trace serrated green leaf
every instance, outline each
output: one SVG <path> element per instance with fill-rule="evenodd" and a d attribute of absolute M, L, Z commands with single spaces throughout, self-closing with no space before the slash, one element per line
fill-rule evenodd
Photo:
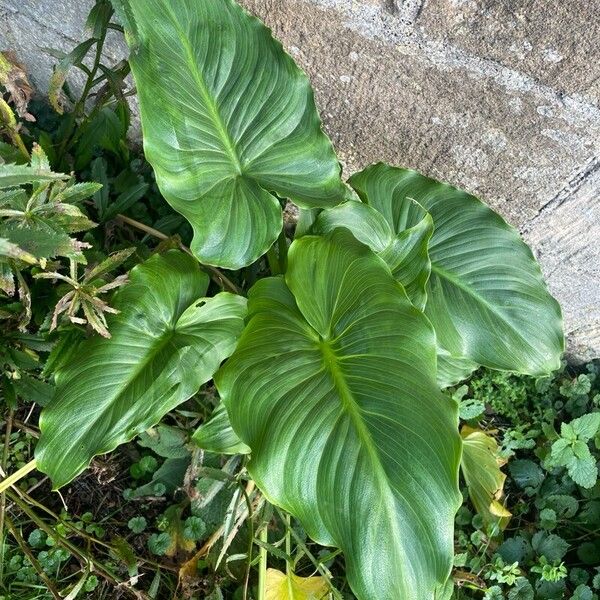
<path fill-rule="evenodd" d="M 156 255 L 132 269 L 129 283 L 116 294 L 113 304 L 120 313 L 110 318 L 111 340 L 95 336 L 82 342 L 66 364 L 61 364 L 56 375 L 56 396 L 42 412 L 40 419 L 41 436 L 36 451 L 38 468 L 50 476 L 55 489 L 69 482 L 86 467 L 93 456 L 107 452 L 157 423 L 163 415 L 194 394 L 233 350 L 243 325 L 245 299 L 224 292 L 212 298 L 202 298 L 208 286 L 208 279 L 194 259 L 179 251 L 171 251 L 163 255 Z"/>
<path fill-rule="evenodd" d="M 53 385 L 49 384 L 26 373 L 21 373 L 19 380 L 13 380 L 15 390 L 22 399 L 28 402 L 34 402 L 40 406 L 46 406 L 51 400 L 54 394 L 55 389 Z"/>
<path fill-rule="evenodd" d="M 60 191 L 53 199 L 53 200 L 64 203 L 78 203 L 92 196 L 102 188 L 102 184 L 94 182 L 85 182 L 81 183 L 77 183 L 69 186 Z"/>
<path fill-rule="evenodd" d="M 66 203 L 54 202 L 49 204 L 45 204 L 32 212 L 38 218 L 46 219 L 51 222 L 53 226 L 57 227 L 68 233 L 81 232 L 92 228 L 97 225 L 92 221 L 75 205 Z"/>
<path fill-rule="evenodd" d="M 415 200 L 432 216 L 435 230 L 429 244 L 431 272 L 427 285 L 427 305 L 425 311 L 434 326 L 443 358 L 439 363 L 439 381 L 443 387 L 457 382 L 456 377 L 466 375 L 478 365 L 536 375 L 544 374 L 559 368 L 564 344 L 560 307 L 548 292 L 539 267 L 530 250 L 515 231 L 497 214 L 473 196 L 410 170 L 391 167 L 380 162 L 352 176 L 348 182 L 357 190 L 363 201 L 380 212 L 395 232 L 406 229 L 406 216 Z"/>
<path fill-rule="evenodd" d="M 574 432 L 580 440 L 586 442 L 593 438 L 600 428 L 600 413 L 588 413 L 570 422 Z"/>
<path fill-rule="evenodd" d="M 544 498 L 544 506 L 553 509 L 560 519 L 569 519 L 573 518 L 579 509 L 579 505 L 577 499 L 572 496 L 560 494 L 554 494 Z"/>
<path fill-rule="evenodd" d="M 311 537 L 321 544 L 339 547 L 345 552 L 348 581 L 359 600 L 390 598 L 430 599 L 448 580 L 453 558 L 453 517 L 461 501 L 457 486 L 457 471 L 460 454 L 456 403 L 440 394 L 435 381 L 435 338 L 429 323 L 409 301 L 401 285 L 395 281 L 384 262 L 343 229 L 324 237 L 305 236 L 290 246 L 286 277 L 262 279 L 249 293 L 249 320 L 236 351 L 214 378 L 237 435 L 253 450 L 247 468 L 268 499 L 297 517 Z"/>
<path fill-rule="evenodd" d="M 564 438 L 560 438 L 552 444 L 551 451 L 551 456 L 554 461 L 558 464 L 562 465 L 566 465 L 570 459 L 574 456 L 570 440 Z"/>
<path fill-rule="evenodd" d="M 598 477 L 598 470 L 596 460 L 591 454 L 587 445 L 580 446 L 577 453 L 574 452 L 567 464 L 567 470 L 571 478 L 580 486 L 588 489 L 594 486 Z"/>
<path fill-rule="evenodd" d="M 525 459 L 519 459 L 510 462 L 508 468 L 512 478 L 517 485 L 522 489 L 531 488 L 537 489 L 541 485 L 544 480 L 544 473 L 540 467 L 533 461 Z"/>
<path fill-rule="evenodd" d="M 29 255 L 37 259 L 63 256 L 72 258 L 79 262 L 86 263 L 81 250 L 89 245 L 83 244 L 72 238 L 58 225 L 54 224 L 51 218 L 32 217 L 25 220 L 8 220 L 0 224 L 0 236 Z"/>
<path fill-rule="evenodd" d="M 551 563 L 560 562 L 566 554 L 569 548 L 569 544 L 561 537 L 555 534 L 549 534 L 540 530 L 532 537 L 532 546 L 538 556 L 543 556 Z"/>
<path fill-rule="evenodd" d="M 48 170 L 44 170 L 28 165 L 6 164 L 0 164 L 0 189 L 14 187 L 31 183 L 64 180 L 68 179 L 69 175 L 59 173 L 55 173 Z"/>
<path fill-rule="evenodd" d="M 282 214 L 278 196 L 288 198 L 304 208 L 335 205 L 343 199 L 345 188 L 340 179 L 340 168 L 329 140 L 323 133 L 308 80 L 264 25 L 231 0 L 178 0 L 114 0 L 119 14 L 124 19 L 128 41 L 132 49 L 129 62 L 137 85 L 144 139 L 145 154 L 155 171 L 159 188 L 169 203 L 189 220 L 195 233 L 190 247 L 202 263 L 237 269 L 253 262 L 273 244 L 282 228 Z"/>
<path fill-rule="evenodd" d="M 0 257 L 22 261 L 28 264 L 37 264 L 37 258 L 11 241 L 0 236 Z M 14 294 L 14 281 L 12 287 L 8 281 L 7 283 L 8 289 L 12 289 Z M 5 273 L 4 277 L 8 277 Z"/>

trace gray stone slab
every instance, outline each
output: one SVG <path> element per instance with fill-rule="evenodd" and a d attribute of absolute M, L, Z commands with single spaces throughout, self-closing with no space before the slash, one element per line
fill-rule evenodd
<path fill-rule="evenodd" d="M 521 86 L 471 64 L 423 50 L 419 45 L 386 42 L 373 23 L 369 38 L 358 33 L 359 15 L 344 9 L 328 10 L 307 2 L 284 0 L 242 0 L 247 7 L 264 19 L 311 78 L 327 131 L 332 138 L 349 173 L 377 160 L 410 167 L 465 188 L 483 198 L 517 226 L 526 224 L 600 148 L 600 110 L 573 105 L 568 106 L 555 94 L 529 86 Z M 384 33 L 387 38 L 396 24 L 398 39 L 402 39 L 402 23 L 388 18 Z"/>
<path fill-rule="evenodd" d="M 530 75 L 541 83 L 551 86 L 564 93 L 585 95 L 596 103 L 600 103 L 600 0 L 424 0 L 417 22 L 425 34 L 461 48 L 483 58 L 489 58 Z"/>
<path fill-rule="evenodd" d="M 21 62 L 27 66 L 31 82 L 38 90 L 47 90 L 50 76 L 56 59 L 51 56 L 47 49 L 59 50 L 65 52 L 71 51 L 75 45 L 88 37 L 85 31 L 85 22 L 94 0 L 80 0 L 69 2 L 62 2 L 58 0 L 0 0 L 0 50 L 14 50 Z M 120 34 L 109 31 L 105 48 L 104 59 L 109 64 L 113 64 L 128 54 L 125 42 Z M 73 68 L 68 79 L 71 85 L 80 86 L 84 80 L 83 74 Z"/>
<path fill-rule="evenodd" d="M 598 356 L 598 342 L 600 338 L 600 262 L 599 258 L 600 242 L 600 162 L 592 162 L 589 166 L 589 175 L 573 194 L 566 193 L 561 195 L 528 224 L 524 233 L 525 239 L 531 244 L 540 262 L 551 292 L 561 300 L 570 355 L 581 360 L 589 360 Z"/>

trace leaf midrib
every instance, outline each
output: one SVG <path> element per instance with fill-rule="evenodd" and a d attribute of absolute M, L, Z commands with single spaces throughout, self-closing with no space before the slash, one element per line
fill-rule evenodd
<path fill-rule="evenodd" d="M 514 325 L 493 305 L 476 291 L 468 286 L 452 273 L 441 267 L 431 259 L 431 271 L 437 274 L 440 278 L 445 279 L 485 306 L 490 312 L 507 325 L 528 348 L 532 349 L 531 345 L 528 341 Z"/>
<path fill-rule="evenodd" d="M 190 71 L 200 91 L 201 96 L 212 119 L 218 134 L 225 149 L 230 158 L 238 176 L 243 175 L 243 169 L 233 141 L 222 118 L 216 103 L 211 94 L 199 68 L 191 45 L 185 31 L 177 19 L 170 5 L 166 2 L 165 6 L 171 18 L 186 53 L 186 58 L 190 66 Z"/>
<path fill-rule="evenodd" d="M 362 445 L 366 449 L 376 474 L 375 478 L 383 499 L 386 510 L 390 516 L 391 527 L 396 533 L 396 539 L 400 540 L 401 532 L 398 530 L 394 503 L 395 499 L 390 488 L 387 474 L 381 462 L 378 450 L 369 431 L 360 414 L 361 410 L 352 392 L 338 363 L 337 356 L 328 341 L 321 341 L 320 346 L 324 361 L 324 367 L 331 375 L 334 386 L 342 402 L 342 409 L 350 418 Z"/>

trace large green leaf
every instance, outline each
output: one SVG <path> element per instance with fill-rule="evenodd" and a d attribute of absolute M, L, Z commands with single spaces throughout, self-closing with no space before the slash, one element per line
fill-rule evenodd
<path fill-rule="evenodd" d="M 395 232 L 400 233 L 411 225 L 407 220 L 415 201 L 431 214 L 435 229 L 429 244 L 431 271 L 427 286 L 427 303 L 425 311 L 434 326 L 440 348 L 439 380 L 442 385 L 449 385 L 466 376 L 479 365 L 537 375 L 548 373 L 558 368 L 564 345 L 560 307 L 548 292 L 539 267 L 532 254 L 515 229 L 510 226 L 496 213 L 473 196 L 411 170 L 392 167 L 378 163 L 351 177 L 350 182 L 364 202 L 381 213 Z"/>
<path fill-rule="evenodd" d="M 236 351 L 214 378 L 237 435 L 252 449 L 248 470 L 268 499 L 296 516 L 313 539 L 322 544 L 340 547 L 345 553 L 348 579 L 358 599 L 409 598 L 413 600 L 432 599 L 450 574 L 453 551 L 453 516 L 461 501 L 456 481 L 460 449 L 456 405 L 440 393 L 436 384 L 435 334 L 426 318 L 410 303 L 401 285 L 394 280 L 384 262 L 346 231 L 340 229 L 324 237 L 307 236 L 293 242 L 286 277 L 262 279 L 250 290 L 249 319 Z"/>
<path fill-rule="evenodd" d="M 282 227 L 282 213 L 277 195 L 289 198 L 302 207 L 331 206 L 342 200 L 345 190 L 340 178 L 340 169 L 329 139 L 323 134 L 309 82 L 265 26 L 231 0 L 113 0 L 124 23 L 131 48 L 130 62 L 138 90 L 146 156 L 154 168 L 160 189 L 169 203 L 189 220 L 194 230 L 192 249 L 201 262 L 234 269 L 250 264 L 272 246 Z"/>
<path fill-rule="evenodd" d="M 210 379 L 221 363 L 233 350 L 243 327 L 245 299 L 224 292 L 212 298 L 203 298 L 209 281 L 194 259 L 180 251 L 170 251 L 163 255 L 156 255 L 132 270 L 129 283 L 117 293 L 113 305 L 122 312 L 109 320 L 111 340 L 95 336 L 83 341 L 67 362 L 56 373 L 56 396 L 42 412 L 40 419 L 41 436 L 36 450 L 37 468 L 49 475 L 55 489 L 65 485 L 84 469 L 95 455 L 108 452 L 157 423 L 164 414 L 196 393 L 201 385 Z"/>
<path fill-rule="evenodd" d="M 430 273 L 431 265 L 428 253 L 428 244 L 433 232 L 433 222 L 431 216 L 416 202 L 407 202 L 401 225 L 396 226 L 398 233 L 394 231 L 383 215 L 367 204 L 353 201 L 349 201 L 324 211 L 318 215 L 312 228 L 315 233 L 326 233 L 340 227 L 350 230 L 358 240 L 370 246 L 389 266 L 394 276 L 404 287 L 413 304 L 422 310 L 425 306 L 427 297 L 426 286 Z"/>

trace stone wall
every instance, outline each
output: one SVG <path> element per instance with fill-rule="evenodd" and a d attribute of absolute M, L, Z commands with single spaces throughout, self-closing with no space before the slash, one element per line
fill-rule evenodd
<path fill-rule="evenodd" d="M 539 258 L 551 289 L 563 307 L 571 355 L 582 360 L 600 355 L 600 0 L 330 0 L 241 0 L 248 9 L 264 20 L 311 78 L 326 129 L 336 145 L 347 174 L 378 159 L 412 168 L 462 187 L 484 199 L 522 232 Z M 30 69 L 34 82 L 43 90 L 53 61 L 42 53 L 42 46 L 68 48 L 80 37 L 90 1 L 73 0 L 0 0 L 0 49 L 14 49 Z M 114 58 L 124 51 L 116 39 L 107 50 Z"/>

